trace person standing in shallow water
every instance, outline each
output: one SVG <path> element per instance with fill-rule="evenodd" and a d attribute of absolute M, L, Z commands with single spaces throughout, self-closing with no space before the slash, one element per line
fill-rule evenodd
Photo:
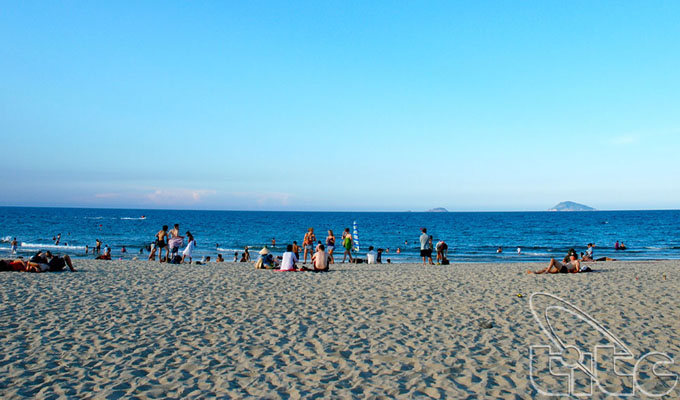
<path fill-rule="evenodd" d="M 351 264 L 353 261 L 351 253 L 353 242 L 351 233 L 349 228 L 346 228 L 343 233 L 342 236 L 342 244 L 344 249 L 343 260 L 342 262 L 345 263 L 347 256 L 349 256 L 349 260 Z"/>
<path fill-rule="evenodd" d="M 18 242 L 16 237 L 14 237 L 11 243 L 11 254 L 13 255 L 17 253 L 17 250 Z"/>
<path fill-rule="evenodd" d="M 432 250 L 430 237 L 427 233 L 427 229 L 422 227 L 421 231 L 422 233 L 420 237 L 420 254 L 423 260 L 423 265 L 425 265 L 429 262 L 430 265 L 434 265 L 432 258 Z"/>
<path fill-rule="evenodd" d="M 309 253 L 310 261 L 311 263 L 311 258 L 313 254 L 314 248 L 314 244 L 316 241 L 316 239 L 313 228 L 309 228 L 303 239 L 303 245 L 304 253 L 303 264 L 305 264 Z"/>
<path fill-rule="evenodd" d="M 169 251 L 167 247 L 168 226 L 164 225 L 161 230 L 157 232 L 155 236 L 156 238 L 154 242 L 154 247 L 149 256 L 149 260 L 154 260 L 157 249 L 158 251 L 159 262 L 162 262 L 161 252 L 165 247 L 165 254 L 166 252 L 165 259 L 167 260 L 169 255 Z"/>
<path fill-rule="evenodd" d="M 187 244 L 186 248 L 184 249 L 181 262 L 184 263 L 187 258 L 188 258 L 190 264 L 192 261 L 192 257 L 193 251 L 196 245 L 195 239 L 194 238 L 192 234 L 188 231 L 186 233 L 188 243 Z M 218 261 L 220 257 L 221 259 L 221 255 L 218 255 Z"/>
<path fill-rule="evenodd" d="M 334 259 L 333 255 L 335 247 L 335 237 L 332 230 L 328 230 L 328 235 L 326 239 L 326 247 L 328 254 L 329 262 L 330 264 L 334 264 Z"/>

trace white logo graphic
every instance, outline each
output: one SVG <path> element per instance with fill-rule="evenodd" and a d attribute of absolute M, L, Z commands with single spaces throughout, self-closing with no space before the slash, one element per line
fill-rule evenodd
<path fill-rule="evenodd" d="M 643 355 L 636 361 L 633 354 L 624 343 L 611 333 L 595 319 L 577 307 L 558 297 L 551 294 L 538 292 L 531 295 L 529 302 L 531 311 L 542 331 L 552 344 L 530 346 L 530 378 L 532 385 L 540 394 L 548 396 L 566 396 L 585 397 L 592 396 L 596 387 L 604 394 L 623 397 L 634 396 L 638 393 L 650 397 L 662 397 L 672 392 L 677 384 L 678 375 L 668 371 L 668 367 L 674 364 L 674 360 L 666 354 L 658 352 L 650 352 Z M 601 335 L 599 343 L 609 343 L 596 345 L 591 349 L 580 349 L 574 344 L 568 343 L 558 335 L 548 314 L 557 315 L 558 311 L 560 315 L 577 318 Z M 536 304 L 538 299 L 542 302 L 549 302 L 539 313 Z M 617 377 L 617 381 L 612 383 L 611 376 Z"/>

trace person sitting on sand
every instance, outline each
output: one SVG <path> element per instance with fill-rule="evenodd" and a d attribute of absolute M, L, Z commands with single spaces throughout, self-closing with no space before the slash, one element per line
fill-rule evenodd
<path fill-rule="evenodd" d="M 366 253 L 367 264 L 376 264 L 377 262 L 378 253 L 375 251 L 373 246 L 369 246 L 367 254 Z"/>
<path fill-rule="evenodd" d="M 312 255 L 311 260 L 313 266 L 313 270 L 318 272 L 321 271 L 328 271 L 329 269 L 330 258 L 323 244 L 319 244 L 316 251 L 314 255 Z"/>
<path fill-rule="evenodd" d="M 325 250 L 325 246 L 322 244 L 320 244 L 315 254 L 311 257 L 311 261 L 314 268 L 313 270 L 317 272 L 328 271 L 329 269 L 329 257 Z"/>
<path fill-rule="evenodd" d="M 293 241 L 292 248 L 294 249 L 292 250 L 295 255 L 298 260 L 300 256 L 299 254 L 300 248 L 297 243 L 296 241 Z"/>
<path fill-rule="evenodd" d="M 586 252 L 582 255 L 581 259 L 584 261 L 593 261 L 593 246 L 595 246 L 591 243 L 588 243 Z"/>
<path fill-rule="evenodd" d="M 223 254 L 217 254 L 217 257 L 216 262 L 223 262 L 225 261 L 222 255 Z"/>
<path fill-rule="evenodd" d="M 243 255 L 243 259 L 245 259 L 245 262 L 249 262 L 251 259 L 249 252 L 249 247 L 247 246 L 245 246 Z"/>
<path fill-rule="evenodd" d="M 615 261 L 617 260 L 609 257 L 601 257 L 597 259 L 594 259 L 594 250 L 595 244 L 591 243 L 588 243 L 586 252 L 585 253 L 582 257 L 582 261 L 598 261 L 596 262 L 605 261 Z"/>
<path fill-rule="evenodd" d="M 569 261 L 565 263 L 558 261 L 553 258 L 551 258 L 550 262 L 548 267 L 542 270 L 534 271 L 529 270 L 528 273 L 531 274 L 543 274 L 548 273 L 552 274 L 561 273 L 576 273 L 580 272 L 580 263 L 577 259 L 576 253 L 574 249 L 570 249 L 568 253 L 567 257 Z"/>
<path fill-rule="evenodd" d="M 111 249 L 106 244 L 104 254 L 102 254 L 96 257 L 95 259 L 100 260 L 110 260 L 112 259 L 111 254 Z"/>
<path fill-rule="evenodd" d="M 238 252 L 235 252 L 234 255 L 233 262 L 238 262 Z"/>
<path fill-rule="evenodd" d="M 286 250 L 282 257 L 281 265 L 280 270 L 283 271 L 293 271 L 297 270 L 296 265 L 298 260 L 293 251 L 293 245 L 287 245 Z"/>
<path fill-rule="evenodd" d="M 263 249 L 258 252 L 259 256 L 255 264 L 255 269 L 275 269 L 276 265 L 275 260 L 273 256 L 266 246 L 264 246 Z"/>

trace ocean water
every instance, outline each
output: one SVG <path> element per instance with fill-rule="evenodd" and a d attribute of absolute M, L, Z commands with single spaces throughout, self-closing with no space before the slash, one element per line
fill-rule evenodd
<path fill-rule="evenodd" d="M 607 256 L 623 260 L 680 258 L 680 210 L 646 211 L 548 212 L 460 212 L 441 213 L 319 212 L 269 212 L 44 208 L 0 207 L 0 257 L 9 257 L 10 239 L 16 237 L 20 244 L 19 255 L 28 256 L 43 248 L 78 257 L 94 257 L 85 253 L 85 246 L 93 247 L 97 238 L 112 248 L 114 258 L 131 258 L 153 241 L 155 233 L 164 225 L 180 224 L 181 232 L 192 231 L 197 241 L 194 259 L 207 255 L 214 258 L 219 252 L 230 262 L 235 251 L 241 253 L 245 246 L 250 246 L 252 256 L 264 245 L 270 246 L 271 238 L 277 238 L 274 253 L 283 253 L 285 245 L 295 240 L 300 244 L 308 227 L 314 227 L 318 240 L 325 240 L 328 228 L 334 231 L 338 247 L 343 228 L 352 228 L 353 221 L 357 222 L 361 246 L 360 254 L 364 254 L 369 245 L 390 250 L 382 258 L 397 262 L 418 262 L 420 227 L 426 227 L 435 240 L 444 239 L 449 246 L 449 258 L 454 262 L 500 262 L 545 261 L 551 257 L 562 257 L 570 247 L 583 252 L 588 242 L 596 243 L 595 257 Z M 624 242 L 629 250 L 615 252 L 614 243 L 618 240 Z M 61 244 L 55 245 L 52 238 L 61 232 Z M 500 245 L 504 251 L 500 255 L 495 251 Z M 129 251 L 126 255 L 120 251 L 123 246 Z"/>

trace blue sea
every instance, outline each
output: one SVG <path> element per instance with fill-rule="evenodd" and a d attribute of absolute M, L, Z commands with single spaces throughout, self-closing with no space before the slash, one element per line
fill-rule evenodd
<path fill-rule="evenodd" d="M 551 257 L 562 257 L 570 247 L 584 252 L 588 242 L 596 243 L 595 257 L 607 256 L 623 260 L 680 259 L 680 210 L 640 211 L 550 212 L 451 212 L 447 213 L 387 212 L 273 212 L 104 209 L 0 207 L 0 257 L 9 258 L 10 241 L 15 236 L 20 244 L 19 255 L 28 256 L 43 248 L 77 257 L 94 257 L 85 253 L 85 246 L 94 247 L 96 238 L 111 247 L 114 258 L 132 258 L 153 241 L 155 233 L 164 225 L 180 224 L 181 232 L 192 231 L 197 243 L 194 259 L 221 254 L 230 262 L 235 252 L 241 253 L 245 246 L 250 246 L 252 255 L 265 245 L 270 246 L 272 238 L 276 239 L 275 253 L 282 253 L 286 245 L 296 240 L 300 245 L 307 228 L 314 227 L 318 240 L 325 240 L 328 229 L 333 229 L 339 246 L 342 231 L 357 222 L 361 255 L 369 245 L 390 250 L 382 257 L 397 263 L 418 261 L 420 227 L 426 227 L 435 240 L 444 239 L 449 246 L 449 258 L 454 262 L 500 262 L 545 261 Z M 614 244 L 617 240 L 626 243 L 627 251 L 615 251 Z M 62 241 L 56 246 L 53 239 L 60 232 Z M 498 247 L 503 247 L 503 253 L 496 253 Z M 128 250 L 126 254 L 121 253 L 122 246 Z"/>

